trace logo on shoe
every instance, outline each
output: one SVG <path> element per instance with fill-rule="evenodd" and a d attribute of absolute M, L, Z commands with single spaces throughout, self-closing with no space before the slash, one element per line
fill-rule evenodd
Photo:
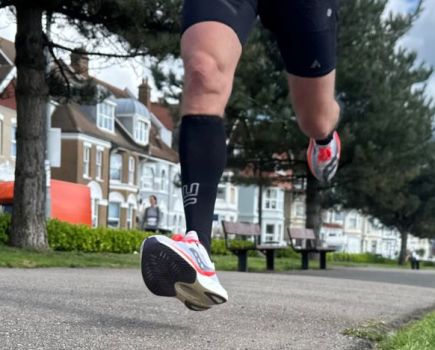
<path fill-rule="evenodd" d="M 197 262 L 198 266 L 203 270 L 205 271 L 210 268 L 208 267 L 200 256 L 197 250 L 196 250 L 192 248 L 189 249 L 191 253 Z"/>
<path fill-rule="evenodd" d="M 182 189 L 182 193 L 183 197 L 184 207 L 198 203 L 197 202 L 197 198 L 199 191 L 199 183 L 193 183 L 189 185 L 183 185 Z"/>

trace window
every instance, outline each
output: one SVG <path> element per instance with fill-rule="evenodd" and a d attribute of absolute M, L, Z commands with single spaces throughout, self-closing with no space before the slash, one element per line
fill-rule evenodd
<path fill-rule="evenodd" d="M 17 153 L 16 138 L 16 132 L 17 130 L 16 125 L 13 125 L 11 131 L 11 148 L 10 153 L 11 157 L 16 157 Z"/>
<path fill-rule="evenodd" d="M 163 168 L 161 171 L 161 177 L 160 181 L 161 181 L 160 185 L 160 189 L 163 191 L 167 190 L 166 189 L 167 180 L 166 176 L 166 172 Z"/>
<path fill-rule="evenodd" d="M 377 250 L 377 241 L 373 240 L 371 243 L 371 252 L 374 254 L 376 254 Z"/>
<path fill-rule="evenodd" d="M 275 229 L 275 225 L 273 224 L 266 224 L 265 236 L 265 240 L 266 242 L 270 242 L 274 241 Z"/>
<path fill-rule="evenodd" d="M 133 223 L 134 205 L 130 203 L 129 203 L 128 207 L 127 220 L 127 228 L 129 229 L 133 228 Z"/>
<path fill-rule="evenodd" d="M 99 199 L 93 199 L 92 202 L 92 227 L 96 227 L 98 226 L 99 212 Z"/>
<path fill-rule="evenodd" d="M 102 179 L 102 174 L 103 156 L 103 150 L 99 149 L 98 149 L 96 153 L 96 178 L 100 180 Z"/>
<path fill-rule="evenodd" d="M 85 145 L 83 149 L 83 177 L 85 178 L 89 178 L 90 176 L 90 155 L 91 149 L 90 147 Z"/>
<path fill-rule="evenodd" d="M 153 188 L 154 180 L 154 172 L 152 168 L 147 166 L 144 164 L 142 167 L 142 178 L 141 180 L 143 189 L 151 189 Z"/>
<path fill-rule="evenodd" d="M 264 208 L 267 209 L 277 209 L 277 203 L 278 191 L 274 189 L 268 189 L 265 191 L 265 195 Z"/>
<path fill-rule="evenodd" d="M 334 211 L 333 217 L 333 221 L 336 222 L 343 222 L 344 218 L 344 216 L 343 212 Z"/>
<path fill-rule="evenodd" d="M 353 213 L 348 217 L 348 227 L 352 229 L 356 229 L 359 225 L 359 222 L 357 214 Z"/>
<path fill-rule="evenodd" d="M 233 186 L 231 186 L 230 189 L 230 203 L 233 204 L 237 204 L 236 201 L 236 188 Z"/>
<path fill-rule="evenodd" d="M 218 185 L 217 194 L 217 199 L 220 199 L 224 201 L 226 200 L 226 186 L 224 185 Z"/>
<path fill-rule="evenodd" d="M 120 203 L 116 202 L 109 202 L 108 211 L 108 225 L 109 227 L 118 228 L 120 225 L 120 215 L 121 207 Z"/>
<path fill-rule="evenodd" d="M 137 142 L 145 144 L 148 142 L 148 125 L 145 121 L 141 120 L 139 120 L 136 122 L 135 131 L 135 138 Z"/>
<path fill-rule="evenodd" d="M 130 184 L 134 184 L 135 180 L 135 159 L 132 157 L 130 157 L 129 160 L 129 166 L 128 179 L 128 183 Z"/>
<path fill-rule="evenodd" d="M 115 119 L 115 105 L 106 101 L 97 105 L 97 126 L 101 129 L 106 130 L 112 132 L 114 132 Z"/>
<path fill-rule="evenodd" d="M 121 181 L 122 171 L 122 156 L 119 154 L 117 154 L 116 153 L 111 155 L 110 162 L 110 179 L 113 180 Z"/>
<path fill-rule="evenodd" d="M 298 217 L 303 217 L 305 214 L 305 208 L 303 204 L 296 204 L 295 209 L 297 218 Z"/>

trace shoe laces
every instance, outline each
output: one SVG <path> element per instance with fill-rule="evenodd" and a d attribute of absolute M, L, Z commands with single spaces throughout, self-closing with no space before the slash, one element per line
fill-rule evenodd
<path fill-rule="evenodd" d="M 332 155 L 331 148 L 329 147 L 320 147 L 319 150 L 318 157 L 318 161 L 323 162 L 330 160 Z"/>

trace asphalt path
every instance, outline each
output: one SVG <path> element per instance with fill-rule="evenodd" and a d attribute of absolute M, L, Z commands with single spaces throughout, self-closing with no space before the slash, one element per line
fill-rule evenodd
<path fill-rule="evenodd" d="M 146 290 L 138 269 L 0 269 L 0 349 L 42 349 L 46 350 L 73 349 L 243 349 L 305 349 L 309 350 L 352 349 L 363 349 L 365 344 L 342 334 L 343 330 L 370 320 L 388 322 L 393 322 L 423 309 L 435 306 L 435 273 L 431 271 L 418 271 L 363 269 L 354 268 L 274 274 L 223 272 L 218 275 L 231 296 L 229 302 L 205 312 L 191 312 L 175 299 L 156 297 Z"/>

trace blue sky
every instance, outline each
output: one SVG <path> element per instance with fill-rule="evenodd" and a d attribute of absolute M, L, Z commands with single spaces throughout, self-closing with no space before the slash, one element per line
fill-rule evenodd
<path fill-rule="evenodd" d="M 401 41 L 401 45 L 417 52 L 419 59 L 435 67 L 435 0 L 424 0 L 423 5 L 423 12 L 411 30 Z M 90 63 L 92 74 L 117 86 L 122 88 L 127 87 L 135 94 L 138 87 L 143 77 L 150 74 L 144 67 L 144 62 L 140 59 L 124 61 L 116 60 L 101 60 L 92 59 Z M 0 35 L 10 40 L 14 40 L 15 30 L 15 25 L 13 20 L 10 16 L 6 16 L 4 9 L 0 13 Z M 414 10 L 418 0 L 390 0 L 388 4 L 387 11 L 403 13 Z M 434 73 L 428 84 L 428 95 L 435 97 L 435 75 Z M 58 33 L 67 33 L 62 37 L 70 39 L 74 37 L 74 33 L 70 33 L 67 28 L 59 28 Z M 116 50 L 116 46 L 109 42 L 104 47 L 104 51 L 112 51 Z M 79 43 L 81 39 L 78 38 L 71 40 Z M 152 97 L 157 98 L 156 93 Z M 59 40 L 63 39 L 59 36 Z"/>

